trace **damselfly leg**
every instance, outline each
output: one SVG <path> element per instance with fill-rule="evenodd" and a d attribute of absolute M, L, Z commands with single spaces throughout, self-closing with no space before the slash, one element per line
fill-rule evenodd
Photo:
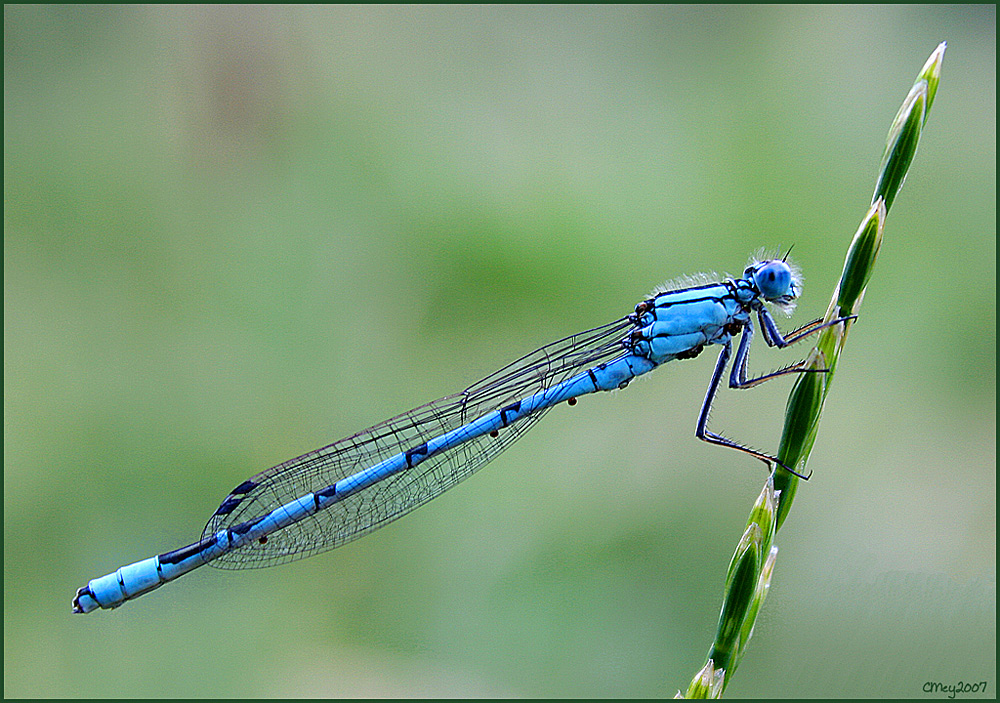
<path fill-rule="evenodd" d="M 798 477 L 808 481 L 808 476 L 798 473 L 773 456 L 753 449 L 708 430 L 707 425 L 711 407 L 732 352 L 731 341 L 727 341 L 719 355 L 713 375 L 699 414 L 695 436 L 706 442 L 732 448 L 750 455 L 764 462 L 770 469 L 773 462 Z M 729 382 L 729 386 L 734 389 L 744 389 L 753 387 L 765 381 L 791 373 L 825 373 L 829 369 L 804 368 L 805 359 L 773 372 L 747 379 L 747 363 L 754 330 L 752 321 L 748 321 L 742 331 L 742 335 L 734 360 Z M 786 337 L 781 334 L 773 318 L 764 307 L 757 309 L 763 336 L 767 345 L 783 348 L 825 328 L 854 319 L 855 314 L 823 323 L 821 319 L 815 320 L 795 330 Z"/>

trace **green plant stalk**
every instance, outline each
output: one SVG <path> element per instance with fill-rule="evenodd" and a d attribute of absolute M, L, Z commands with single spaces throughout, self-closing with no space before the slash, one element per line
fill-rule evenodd
<path fill-rule="evenodd" d="M 871 205 L 849 247 L 840 281 L 834 293 L 824 321 L 857 313 L 881 246 L 885 217 L 903 183 L 917 148 L 920 136 L 937 91 L 946 44 L 942 42 L 926 61 L 891 125 Z M 808 358 L 810 368 L 829 369 L 824 373 L 801 374 L 794 384 L 786 406 L 785 422 L 777 456 L 784 464 L 802 474 L 816 437 L 821 413 L 852 321 L 823 330 Z M 775 475 L 775 489 L 781 492 L 777 521 L 779 530 L 786 518 L 797 490 L 799 478 L 778 466 Z"/>
<path fill-rule="evenodd" d="M 696 674 L 683 698 L 719 698 L 731 679 L 752 634 L 756 617 L 767 595 L 778 549 L 772 545 L 773 536 L 785 521 L 801 479 L 779 465 L 770 476 L 751 513 L 748 525 L 738 545 L 729 568 L 718 630 L 705 667 Z M 857 314 L 881 246 L 885 217 L 905 179 L 937 91 L 946 44 L 942 42 L 928 58 L 892 123 L 871 204 L 849 246 L 842 274 L 823 321 Z M 786 407 L 785 420 L 777 456 L 782 463 L 802 474 L 816 438 L 821 412 L 831 385 L 852 321 L 823 329 L 806 360 L 806 367 L 824 371 L 799 375 L 791 391 Z"/>
<path fill-rule="evenodd" d="M 715 667 L 713 662 L 710 658 L 708 663 L 697 673 L 685 693 L 678 692 L 674 698 L 705 699 L 717 699 L 721 696 L 725 671 Z"/>
<path fill-rule="evenodd" d="M 736 669 L 751 635 L 754 622 L 769 589 L 771 576 L 778 549 L 772 545 L 776 524 L 777 495 L 770 476 L 749 515 L 747 526 L 729 566 L 726 582 L 726 592 L 715 641 L 709 653 L 707 665 L 695 676 L 682 698 L 719 698 L 728 680 Z"/>

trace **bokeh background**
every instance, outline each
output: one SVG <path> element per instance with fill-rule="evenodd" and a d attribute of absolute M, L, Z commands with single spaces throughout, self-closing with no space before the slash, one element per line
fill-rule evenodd
<path fill-rule="evenodd" d="M 399 522 L 329 554 L 264 571 L 222 572 L 207 568 L 111 613 L 69 614 L 75 588 L 124 564 L 189 543 L 230 488 L 259 471 L 470 383 L 541 344 L 621 316 L 660 282 L 693 271 L 739 272 L 754 249 L 789 247 L 806 274 L 805 296 L 785 329 L 824 313 L 849 241 L 869 202 L 888 126 L 926 58 L 941 40 L 949 41 L 940 89 L 909 178 L 888 218 L 882 256 L 840 366 L 804 485 L 783 531 L 773 585 L 748 653 L 728 692 L 735 696 L 922 696 L 925 682 L 984 681 L 996 693 L 996 231 L 995 6 L 884 7 L 4 7 L 4 696 L 671 696 L 701 667 L 714 634 L 727 564 L 766 474 L 759 462 L 695 440 L 694 422 L 713 364 L 712 354 L 665 368 L 626 391 L 560 409 L 480 473 Z M 776 449 L 789 382 L 777 381 L 745 393 L 722 392 L 712 426 L 757 447 Z M 750 365 L 764 372 L 797 356 L 760 347 Z"/>

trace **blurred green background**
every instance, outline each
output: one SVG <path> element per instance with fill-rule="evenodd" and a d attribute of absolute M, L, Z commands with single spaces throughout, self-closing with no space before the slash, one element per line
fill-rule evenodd
<path fill-rule="evenodd" d="M 805 483 L 783 531 L 772 589 L 731 696 L 921 696 L 924 682 L 986 681 L 996 691 L 996 231 L 995 6 L 783 7 L 4 7 L 4 696 L 671 696 L 700 668 L 713 637 L 729 558 L 766 475 L 759 462 L 697 441 L 692 434 L 714 355 L 667 367 L 625 391 L 559 409 L 481 473 L 401 521 L 332 553 L 273 569 L 233 573 L 204 569 L 112 613 L 69 614 L 74 589 L 118 566 L 192 542 L 227 490 L 256 472 L 470 383 L 541 344 L 621 316 L 660 282 L 692 271 L 740 272 L 752 250 L 793 246 L 807 284 L 792 326 L 824 313 L 849 241 L 868 205 L 889 124 L 929 53 L 947 39 L 942 82 L 910 176 L 889 216 L 881 258 L 836 377 Z M 776 449 L 789 382 L 777 381 L 746 393 L 721 392 L 712 427 L 763 449 Z M 798 357 L 760 347 L 750 365 L 763 372 Z"/>

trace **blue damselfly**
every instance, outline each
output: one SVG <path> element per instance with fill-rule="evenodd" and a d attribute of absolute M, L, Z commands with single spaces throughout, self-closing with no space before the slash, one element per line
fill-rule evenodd
<path fill-rule="evenodd" d="M 639 303 L 628 316 L 544 346 L 458 393 L 438 399 L 325 447 L 273 467 L 234 488 L 210 518 L 198 542 L 121 568 L 80 588 L 73 601 L 73 612 L 84 613 L 100 608 L 114 608 L 204 564 L 233 569 L 265 567 L 305 557 L 339 546 L 383 526 L 452 487 L 505 449 L 553 407 L 563 402 L 573 405 L 581 395 L 624 388 L 633 379 L 673 360 L 694 358 L 711 344 L 722 347 L 696 423 L 696 436 L 705 441 L 739 450 L 771 465 L 779 460 L 708 430 L 707 423 L 710 408 L 732 356 L 729 386 L 740 390 L 788 373 L 815 371 L 799 362 L 758 377 L 747 377 L 747 362 L 756 318 L 766 345 L 781 348 L 848 318 L 812 321 L 784 337 L 766 304 L 790 311 L 801 292 L 800 278 L 786 259 L 753 260 L 740 278 L 664 290 Z M 732 338 L 741 337 L 734 356 Z"/>

